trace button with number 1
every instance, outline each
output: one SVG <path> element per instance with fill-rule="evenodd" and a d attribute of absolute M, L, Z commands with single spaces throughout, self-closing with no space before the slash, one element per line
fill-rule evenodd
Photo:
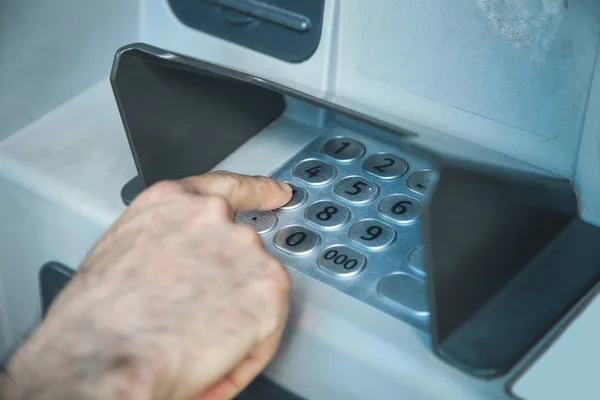
<path fill-rule="evenodd" d="M 422 212 L 422 203 L 417 199 L 401 194 L 395 194 L 384 198 L 380 202 L 378 206 L 378 210 L 383 216 L 401 224 L 408 224 L 413 222 L 421 216 Z"/>
<path fill-rule="evenodd" d="M 297 178 L 309 184 L 318 185 L 327 183 L 333 180 L 337 174 L 336 168 L 329 164 L 319 160 L 313 159 L 303 161 L 294 168 L 293 173 Z"/>
<path fill-rule="evenodd" d="M 342 137 L 332 139 L 325 143 L 322 151 L 329 156 L 339 161 L 348 162 L 358 159 L 364 154 L 365 148 L 362 144 L 352 139 Z"/>

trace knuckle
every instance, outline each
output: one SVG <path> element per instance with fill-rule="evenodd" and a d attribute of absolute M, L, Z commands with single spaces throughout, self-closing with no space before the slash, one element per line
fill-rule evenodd
<path fill-rule="evenodd" d="M 230 204 L 224 198 L 217 196 L 206 196 L 202 202 L 202 207 L 208 214 L 213 215 L 220 218 L 225 218 L 230 216 L 232 212 Z"/>
<path fill-rule="evenodd" d="M 234 236 L 236 243 L 243 246 L 249 246 L 254 247 L 258 246 L 262 247 L 262 243 L 260 238 L 256 231 L 252 228 L 248 226 L 244 225 L 236 225 L 232 233 Z"/>
<path fill-rule="evenodd" d="M 176 181 L 167 180 L 163 180 L 156 183 L 150 186 L 142 195 L 148 198 L 156 199 L 160 199 L 171 196 L 171 195 L 182 192 L 182 187 L 180 183 Z"/>

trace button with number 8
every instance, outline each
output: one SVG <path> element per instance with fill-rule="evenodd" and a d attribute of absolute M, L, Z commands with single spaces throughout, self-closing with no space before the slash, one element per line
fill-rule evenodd
<path fill-rule="evenodd" d="M 386 248 L 394 242 L 396 238 L 396 232 L 390 225 L 373 219 L 365 219 L 356 223 L 349 229 L 348 234 L 351 241 L 371 250 L 376 250 Z"/>
<path fill-rule="evenodd" d="M 361 177 L 356 176 L 348 177 L 341 180 L 334 186 L 334 193 L 338 196 L 356 204 L 366 203 L 376 198 L 379 193 L 379 187 L 374 183 Z"/>
<path fill-rule="evenodd" d="M 352 139 L 341 137 L 332 139 L 325 143 L 322 151 L 329 156 L 339 161 L 347 162 L 355 160 L 362 156 L 365 150 L 364 146 L 360 143 Z"/>
<path fill-rule="evenodd" d="M 310 253 L 320 244 L 321 240 L 319 235 L 301 226 L 288 226 L 277 232 L 274 237 L 274 245 L 281 250 L 293 255 L 301 255 Z"/>
<path fill-rule="evenodd" d="M 333 229 L 341 227 L 349 220 L 351 215 L 349 209 L 336 203 L 328 201 L 318 201 L 305 209 L 305 218 L 310 222 L 323 228 Z"/>
<path fill-rule="evenodd" d="M 408 163 L 403 159 L 390 154 L 375 154 L 367 158 L 363 165 L 363 169 L 367 172 L 381 179 L 394 179 L 402 176 L 408 171 Z"/>
<path fill-rule="evenodd" d="M 294 168 L 293 173 L 297 178 L 309 184 L 316 185 L 328 183 L 334 179 L 337 174 L 336 168 L 329 164 L 319 160 L 313 159 L 303 161 Z"/>
<path fill-rule="evenodd" d="M 347 277 L 356 275 L 364 269 L 366 265 L 366 257 L 358 252 L 341 245 L 337 245 L 328 248 L 322 252 L 318 258 L 317 263 L 320 268 L 339 277 Z"/>
<path fill-rule="evenodd" d="M 390 196 L 383 198 L 378 205 L 378 210 L 383 216 L 401 224 L 405 224 L 412 223 L 422 215 L 422 203 L 418 200 L 409 196 L 399 194 L 395 194 Z"/>

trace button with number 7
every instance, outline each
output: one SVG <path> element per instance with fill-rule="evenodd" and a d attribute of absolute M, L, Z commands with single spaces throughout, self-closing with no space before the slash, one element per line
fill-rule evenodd
<path fill-rule="evenodd" d="M 378 211 L 385 217 L 397 223 L 404 224 L 408 224 L 413 222 L 421 216 L 422 212 L 422 203 L 417 199 L 401 194 L 396 194 L 385 197 L 381 200 L 378 206 Z"/>

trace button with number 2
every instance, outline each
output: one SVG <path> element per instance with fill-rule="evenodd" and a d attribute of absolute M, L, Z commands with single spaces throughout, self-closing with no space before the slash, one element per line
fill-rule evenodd
<path fill-rule="evenodd" d="M 408 224 L 413 222 L 421 216 L 422 212 L 422 203 L 417 199 L 401 194 L 395 194 L 390 196 L 383 198 L 378 205 L 378 210 L 383 216 L 401 224 Z"/>
<path fill-rule="evenodd" d="M 328 183 L 334 179 L 337 174 L 336 168 L 329 164 L 319 160 L 313 159 L 303 161 L 294 168 L 293 173 L 297 178 L 309 184 L 316 185 Z"/>
<path fill-rule="evenodd" d="M 408 163 L 403 159 L 390 154 L 375 154 L 367 158 L 363 165 L 363 169 L 367 172 L 381 179 L 394 179 L 403 176 L 408 170 Z"/>

